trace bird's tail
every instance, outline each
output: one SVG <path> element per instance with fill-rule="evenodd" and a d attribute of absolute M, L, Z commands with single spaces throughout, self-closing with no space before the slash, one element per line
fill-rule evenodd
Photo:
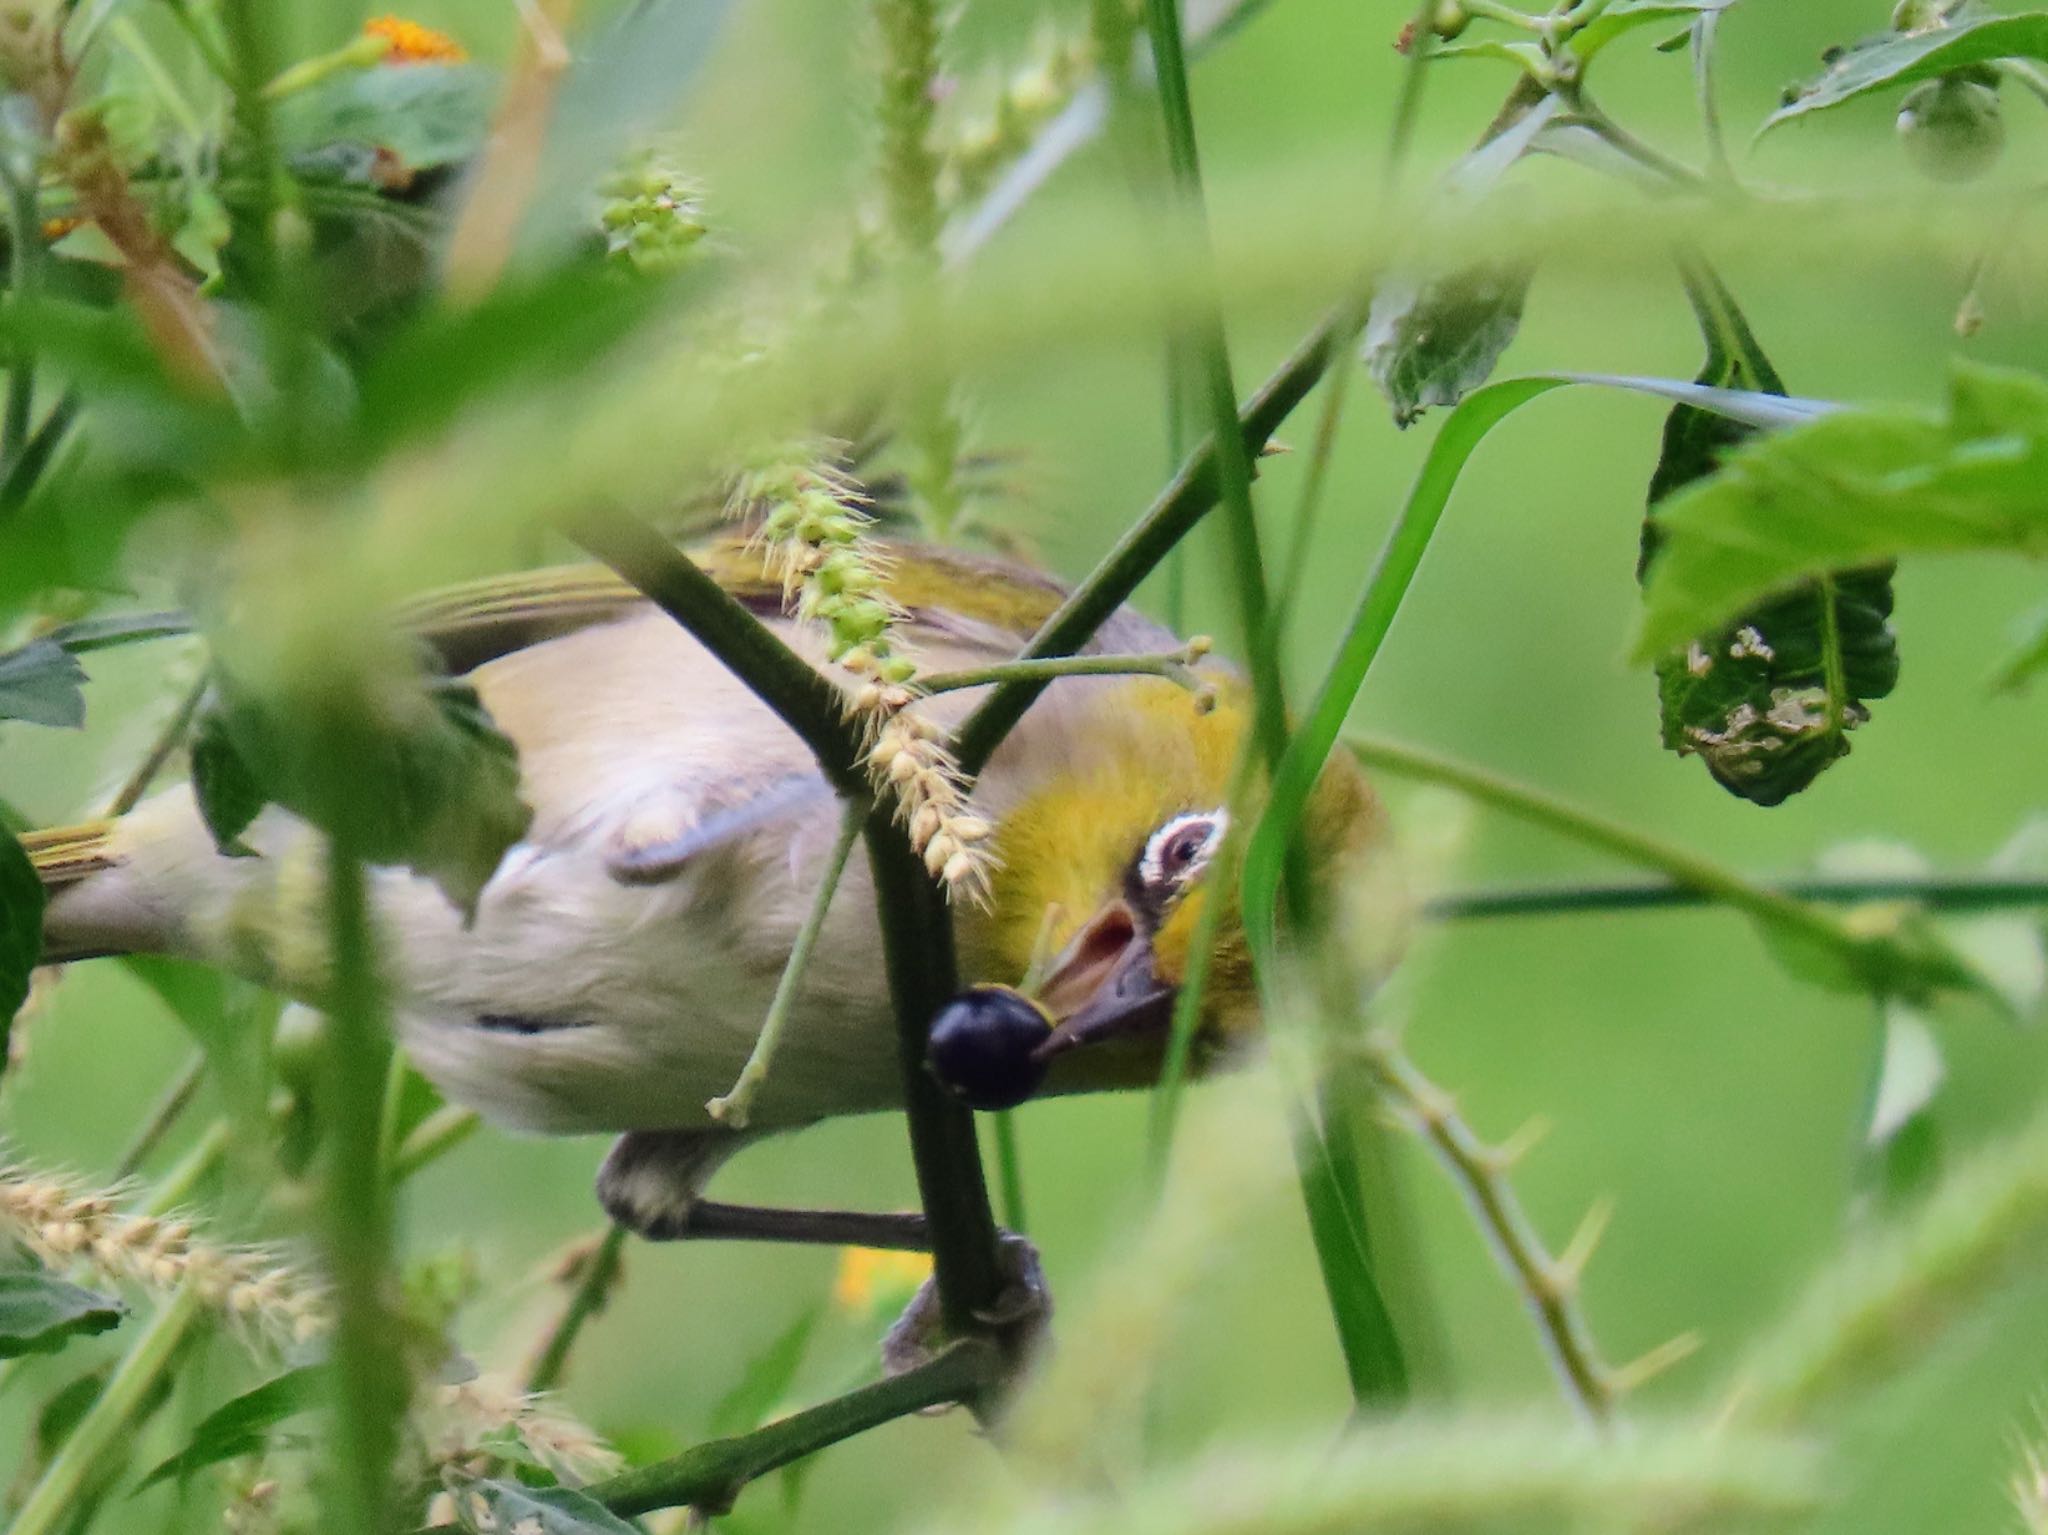
<path fill-rule="evenodd" d="M 101 820 L 26 834 L 21 841 L 46 891 L 55 892 L 117 865 L 112 846 L 115 821 Z"/>
<path fill-rule="evenodd" d="M 116 821 L 102 820 L 26 834 L 21 841 L 46 892 L 53 896 L 121 864 L 113 846 Z M 59 924 L 51 924 L 46 932 L 44 962 L 53 963 L 95 956 L 110 951 L 103 942 L 70 943 Z"/>

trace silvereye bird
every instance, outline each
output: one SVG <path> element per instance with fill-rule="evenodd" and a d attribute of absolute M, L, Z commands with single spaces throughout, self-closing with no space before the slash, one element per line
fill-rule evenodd
<path fill-rule="evenodd" d="M 615 1217 L 651 1236 L 718 1235 L 915 1242 L 915 1232 L 882 1218 L 739 1210 L 700 1199 L 707 1176 L 747 1137 L 900 1103 L 898 1053 L 869 878 L 858 848 L 802 978 L 800 1000 L 743 1133 L 706 1112 L 746 1061 L 840 825 L 836 800 L 799 739 L 693 638 L 606 571 L 544 571 L 462 588 L 415 605 L 406 620 L 470 681 L 517 751 L 532 825 L 490 878 L 468 922 L 433 883 L 400 869 L 374 870 L 371 894 L 401 1040 L 413 1062 L 451 1098 L 511 1127 L 557 1133 L 624 1132 L 600 1173 L 600 1196 Z M 954 906 L 964 977 L 1012 985 L 1040 958 L 1039 1001 L 1069 1047 L 1051 1054 L 1048 1093 L 1139 1085 L 1155 1074 L 1202 903 L 1231 896 L 1206 878 L 1227 829 L 1225 803 L 1251 712 L 1246 687 L 1229 669 L 1204 662 L 1210 701 L 1160 676 L 1065 677 L 1040 697 L 973 786 L 975 811 L 995 824 L 988 898 Z M 50 891 L 44 952 L 52 960 L 141 951 L 194 957 L 317 1003 L 321 968 L 321 838 L 280 809 L 267 809 L 242 839 L 261 856 L 222 857 L 183 786 L 158 795 L 118 821 L 31 836 L 28 847 Z M 1016 565 L 899 544 L 886 562 L 889 595 L 906 615 L 894 632 L 927 671 L 983 666 L 1011 657 L 1064 596 L 1050 580 Z M 1310 807 L 1307 841 L 1319 871 L 1332 879 L 1372 856 L 1380 814 L 1357 768 L 1342 758 L 1325 772 Z M 1196 1067 L 1227 1056 L 1257 1025 L 1254 985 L 1241 925 L 1226 911 L 1204 994 Z M 724 542 L 696 557 L 802 655 L 826 667 L 820 634 L 781 613 L 781 588 L 742 545 Z M 1128 609 L 1097 633 L 1092 652 L 1160 651 L 1178 642 Z M 941 726 L 963 718 L 982 690 L 935 695 L 915 707 Z"/>

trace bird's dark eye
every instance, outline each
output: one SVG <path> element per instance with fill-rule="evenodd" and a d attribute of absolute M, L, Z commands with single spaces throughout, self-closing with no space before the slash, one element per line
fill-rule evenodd
<path fill-rule="evenodd" d="M 1221 840 L 1226 824 L 1226 818 L 1220 811 L 1212 814 L 1194 814 L 1178 817 L 1155 834 L 1140 861 L 1139 876 L 1142 885 L 1154 889 L 1179 887 L 1191 881 L 1209 861 Z"/>

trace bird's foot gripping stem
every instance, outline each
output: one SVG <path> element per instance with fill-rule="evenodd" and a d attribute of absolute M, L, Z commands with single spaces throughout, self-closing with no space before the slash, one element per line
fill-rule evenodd
<path fill-rule="evenodd" d="M 1028 1360 L 1044 1336 L 1054 1308 L 1036 1245 L 1018 1234 L 1000 1232 L 998 1257 L 1006 1283 L 991 1306 L 976 1315 L 996 1336 L 1009 1360 L 1020 1362 Z M 936 1278 L 927 1278 L 881 1342 L 884 1373 L 894 1376 L 927 1364 L 947 1341 Z"/>

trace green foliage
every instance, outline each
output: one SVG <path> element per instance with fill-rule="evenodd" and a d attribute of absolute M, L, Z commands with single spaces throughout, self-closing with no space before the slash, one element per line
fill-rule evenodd
<path fill-rule="evenodd" d="M 41 1272 L 0 1272 L 0 1359 L 58 1352 L 75 1338 L 95 1336 L 118 1326 L 127 1311 L 118 1300 L 83 1289 Z"/>
<path fill-rule="evenodd" d="M 1753 803 L 1771 807 L 1808 788 L 1822 771 L 1849 751 L 1848 732 L 1868 718 L 1865 702 L 1889 694 L 1899 673 L 1896 642 L 1888 621 L 1892 607 L 1891 568 L 1828 572 L 1736 618 L 1717 633 L 1703 635 L 1656 663 L 1663 745 L 1681 755 L 1697 753 L 1723 788 Z M 1666 419 L 1660 457 L 1650 485 L 1638 574 L 1649 569 L 1662 542 L 1661 507 L 1672 494 L 1713 473 L 1726 453 L 1753 435 L 1753 428 L 1681 402 Z M 1710 387 L 1784 394 L 1784 387 L 1731 298 L 1711 274 L 1692 272 L 1687 279 L 1709 348 L 1699 384 Z"/>
<path fill-rule="evenodd" d="M 0 720 L 19 720 L 61 728 L 80 728 L 85 721 L 85 700 L 80 684 L 85 680 L 84 669 L 64 647 L 47 638 L 41 638 L 0 656 Z"/>
<path fill-rule="evenodd" d="M 205 1416 L 194 1428 L 185 1446 L 158 1464 L 137 1483 L 137 1494 L 167 1479 L 183 1480 L 205 1467 L 245 1456 L 261 1454 L 270 1442 L 273 1428 L 318 1406 L 324 1393 L 323 1366 L 301 1366 L 282 1373 L 232 1398 Z"/>
<path fill-rule="evenodd" d="M 27 999 L 32 972 L 42 952 L 42 920 L 46 899 L 41 881 L 20 842 L 8 831 L 0 827 L 0 1064 L 7 1059 L 8 1027 Z"/>
<path fill-rule="evenodd" d="M 532 813 L 521 797 L 516 747 L 495 727 L 473 687 L 457 678 L 369 675 L 355 679 L 367 689 L 356 704 L 338 713 L 333 701 L 274 694 L 262 698 L 224 681 L 216 724 L 202 725 L 210 782 L 201 801 L 218 805 L 230 846 L 264 802 L 276 803 L 338 837 L 368 862 L 408 866 L 437 883 L 455 905 L 469 912 L 506 851 L 525 833 Z"/>
<path fill-rule="evenodd" d="M 1868 565 L 1901 555 L 1972 550 L 2031 554 L 2048 545 L 2048 445 L 2048 385 L 2029 373 L 1958 362 L 1951 379 L 1947 412 L 1942 416 L 1897 409 L 1852 409 L 1746 445 L 1730 454 L 1721 471 L 1668 499 L 1657 514 L 1662 539 L 1647 571 L 1645 616 L 1634 648 L 1639 659 L 1655 660 L 1683 647 L 1693 635 L 1718 632 L 1750 607 L 1831 568 Z"/>
<path fill-rule="evenodd" d="M 190 748 L 190 775 L 196 803 L 220 853 L 230 857 L 255 856 L 240 839 L 268 802 L 268 795 L 230 738 L 225 717 L 219 709 L 203 709 L 196 722 Z"/>
<path fill-rule="evenodd" d="M 387 190 L 405 190 L 417 176 L 467 162 L 483 144 L 499 87 L 494 72 L 473 63 L 417 63 L 396 67 L 374 67 L 337 74 L 309 89 L 286 97 L 275 114 L 280 145 L 295 172 L 312 180 L 339 180 Z"/>
<path fill-rule="evenodd" d="M 1880 90 L 1935 79 L 2009 58 L 2048 59 L 2048 14 L 2034 13 L 2006 16 L 1977 13 L 1948 25 L 1878 35 L 1837 51 L 1819 77 L 1787 90 L 1785 103 L 1764 122 L 1762 131 Z"/>
<path fill-rule="evenodd" d="M 1588 59 L 1615 39 L 1646 25 L 1660 24 L 1680 26 L 1704 16 L 1715 16 L 1731 7 L 1736 0 L 1615 0 L 1575 33 L 1571 46 L 1583 61 Z"/>

